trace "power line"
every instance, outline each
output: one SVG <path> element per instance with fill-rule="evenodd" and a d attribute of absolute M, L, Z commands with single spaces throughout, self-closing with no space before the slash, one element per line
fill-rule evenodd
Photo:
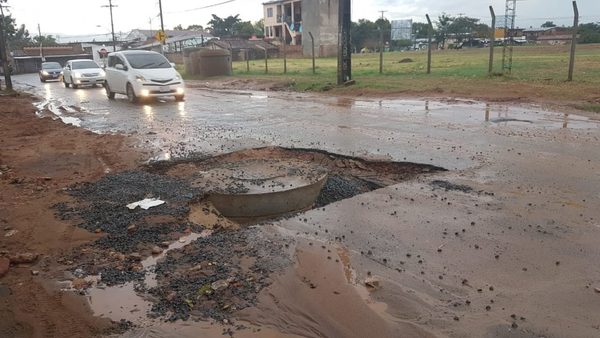
<path fill-rule="evenodd" d="M 226 4 L 231 3 L 238 0 L 227 0 L 229 1 L 225 1 L 201 7 L 184 10 L 171 12 L 168 12 L 168 14 L 184 13 L 184 12 L 195 11 L 210 8 L 215 7 Z"/>

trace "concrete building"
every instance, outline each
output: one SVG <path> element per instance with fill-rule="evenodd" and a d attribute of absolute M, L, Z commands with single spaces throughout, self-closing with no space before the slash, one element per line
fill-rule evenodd
<path fill-rule="evenodd" d="M 24 73 L 33 73 L 38 71 L 41 67 L 42 62 L 58 62 L 63 66 L 68 60 L 77 59 L 93 59 L 92 50 L 89 48 L 84 48 L 81 43 L 72 43 L 43 47 L 41 51 L 39 46 L 30 46 L 22 48 L 23 49 L 13 51 L 11 56 L 14 72 L 15 74 Z"/>
<path fill-rule="evenodd" d="M 524 30 L 524 34 L 527 39 L 527 41 L 542 44 L 561 45 L 570 43 L 572 39 L 572 29 L 568 27 L 542 27 L 538 28 L 531 28 Z"/>
<path fill-rule="evenodd" d="M 285 41 L 286 45 L 295 46 L 301 46 L 302 53 L 306 56 L 310 56 L 312 52 L 310 33 L 314 36 L 315 52 L 318 57 L 337 56 L 338 34 L 338 16 L 339 0 L 276 0 L 263 3 L 265 27 L 265 39 L 278 43 Z"/>

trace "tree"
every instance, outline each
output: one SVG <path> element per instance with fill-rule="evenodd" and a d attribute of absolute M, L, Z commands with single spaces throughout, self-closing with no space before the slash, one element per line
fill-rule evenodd
<path fill-rule="evenodd" d="M 543 28 L 549 28 L 556 27 L 556 24 L 553 23 L 553 21 L 547 21 L 540 26 Z"/>
<path fill-rule="evenodd" d="M 186 29 L 186 30 L 197 31 L 204 31 L 204 29 L 202 25 L 194 24 L 193 25 L 189 25 Z"/>
<path fill-rule="evenodd" d="M 455 18 L 449 23 L 447 32 L 452 35 L 456 38 L 458 42 L 462 42 L 466 38 L 472 37 L 476 37 L 476 35 L 481 34 L 485 37 L 489 34 L 489 26 L 483 24 L 479 24 L 479 19 L 461 16 Z"/>
<path fill-rule="evenodd" d="M 263 37 L 264 35 L 264 19 L 259 19 L 261 20 L 256 21 L 253 26 L 254 26 L 255 34 L 258 37 Z"/>
<path fill-rule="evenodd" d="M 416 39 L 423 39 L 428 38 L 428 33 L 429 27 L 428 23 L 414 22 L 412 27 L 413 33 Z"/>
<path fill-rule="evenodd" d="M 230 16 L 224 19 L 214 14 L 212 14 L 213 19 L 208 22 L 210 31 L 213 35 L 218 37 L 227 36 L 233 36 L 235 32 L 236 26 L 238 24 L 242 21 L 239 17 L 239 14 L 234 16 Z"/>
<path fill-rule="evenodd" d="M 360 51 L 365 48 L 370 49 L 374 49 L 378 46 L 379 42 L 379 33 L 377 24 L 369 20 L 365 19 L 361 19 L 357 22 L 352 22 L 351 27 L 351 43 L 354 48 L 356 52 Z"/>
<path fill-rule="evenodd" d="M 444 48 L 451 23 L 455 20 L 455 17 L 451 17 L 444 13 L 443 13 L 438 17 L 438 21 L 436 24 L 437 28 L 436 33 L 436 40 L 441 48 Z"/>
<path fill-rule="evenodd" d="M 600 43 L 600 23 L 587 23 L 580 25 L 578 30 L 579 38 L 578 43 Z"/>
<path fill-rule="evenodd" d="M 175 29 L 173 30 L 182 31 L 184 30 L 181 24 L 179 24 L 173 28 Z"/>
<path fill-rule="evenodd" d="M 56 39 L 54 36 L 50 35 L 44 35 L 40 36 L 36 36 L 33 38 L 33 42 L 37 45 L 39 45 L 41 43 L 45 46 L 52 45 L 56 45 L 57 43 Z"/>
<path fill-rule="evenodd" d="M 31 38 L 29 32 L 24 25 L 17 27 L 16 20 L 10 15 L 4 17 L 3 26 L 3 31 L 5 32 L 7 43 L 10 49 L 14 50 L 16 49 L 20 49 L 32 43 Z"/>
<path fill-rule="evenodd" d="M 248 38 L 254 35 L 255 33 L 255 28 L 253 24 L 249 21 L 243 21 L 238 23 L 234 26 L 234 30 L 232 35 L 238 37 Z"/>

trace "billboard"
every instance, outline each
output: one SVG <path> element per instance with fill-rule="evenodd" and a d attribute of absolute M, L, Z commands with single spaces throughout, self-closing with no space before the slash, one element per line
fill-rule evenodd
<path fill-rule="evenodd" d="M 391 35 L 391 39 L 395 41 L 402 40 L 413 40 L 412 33 L 412 29 L 413 23 L 412 18 L 408 20 L 394 20 L 391 22 L 392 30 Z"/>

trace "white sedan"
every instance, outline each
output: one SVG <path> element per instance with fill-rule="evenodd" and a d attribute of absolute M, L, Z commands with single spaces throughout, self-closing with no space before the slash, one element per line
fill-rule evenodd
<path fill-rule="evenodd" d="M 104 85 L 106 78 L 105 72 L 94 60 L 88 60 L 82 59 L 80 60 L 71 60 L 67 62 L 63 70 L 63 77 L 62 77 L 64 85 L 67 88 L 71 86 L 76 90 L 79 86 L 88 85 Z"/>

